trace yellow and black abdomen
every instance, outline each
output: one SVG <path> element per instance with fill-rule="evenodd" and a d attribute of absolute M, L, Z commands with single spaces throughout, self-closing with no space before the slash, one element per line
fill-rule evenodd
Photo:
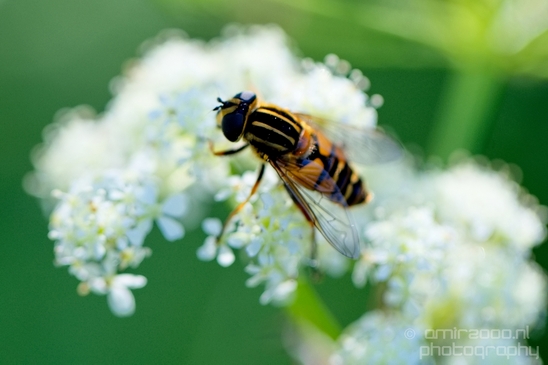
<path fill-rule="evenodd" d="M 364 183 L 359 176 L 351 167 L 348 163 L 342 149 L 338 146 L 330 141 L 317 130 L 313 137 L 313 142 L 315 145 L 314 151 L 308 158 L 315 161 L 317 164 L 321 165 L 326 173 L 319 175 L 316 181 L 316 187 L 323 184 L 328 175 L 334 181 L 348 206 L 351 206 L 369 201 L 370 196 L 365 189 Z M 338 198 L 333 195 L 332 201 L 337 202 Z"/>
<path fill-rule="evenodd" d="M 259 107 L 250 114 L 244 137 L 247 141 L 259 151 L 271 157 L 289 153 L 294 151 L 298 143 L 303 127 L 292 115 L 279 108 L 271 107 Z"/>

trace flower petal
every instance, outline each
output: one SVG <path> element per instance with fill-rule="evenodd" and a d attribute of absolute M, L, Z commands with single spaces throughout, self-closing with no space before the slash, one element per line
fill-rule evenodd
<path fill-rule="evenodd" d="M 142 221 L 134 228 L 127 231 L 126 234 L 129 240 L 133 246 L 142 246 L 146 236 L 150 231 L 152 227 L 152 219 L 147 219 Z"/>
<path fill-rule="evenodd" d="M 115 277 L 113 281 L 113 286 L 117 287 L 121 286 L 134 289 L 142 288 L 146 285 L 147 281 L 146 277 L 141 275 L 125 274 L 120 274 Z"/>
<path fill-rule="evenodd" d="M 157 195 L 157 187 L 154 186 L 150 184 L 148 184 L 141 188 L 139 192 L 136 195 L 139 201 L 146 204 L 151 205 L 156 203 Z"/>
<path fill-rule="evenodd" d="M 180 217 L 184 215 L 187 210 L 188 204 L 188 200 L 186 196 L 182 194 L 176 194 L 171 196 L 165 200 L 162 206 L 162 213 L 175 217 Z"/>
<path fill-rule="evenodd" d="M 157 219 L 157 223 L 161 231 L 165 238 L 169 241 L 174 241 L 183 237 L 185 233 L 184 228 L 181 223 L 172 218 L 166 216 L 162 216 Z"/>
<path fill-rule="evenodd" d="M 207 218 L 203 220 L 202 224 L 202 228 L 204 232 L 211 236 L 218 236 L 221 232 L 222 226 L 222 222 L 217 218 Z"/>
<path fill-rule="evenodd" d="M 131 291 L 125 287 L 121 286 L 119 287 L 115 287 L 108 293 L 107 300 L 110 308 L 113 313 L 117 316 L 121 317 L 125 317 L 129 316 L 133 314 L 135 310 L 135 300 L 133 295 Z"/>
<path fill-rule="evenodd" d="M 216 238 L 211 236 L 208 236 L 205 241 L 203 245 L 198 248 L 197 252 L 197 256 L 200 260 L 205 261 L 210 261 L 214 259 L 216 255 L 217 251 Z"/>
<path fill-rule="evenodd" d="M 235 260 L 235 258 L 234 254 L 228 246 L 224 245 L 220 247 L 219 252 L 217 259 L 218 262 L 220 266 L 226 267 L 230 266 Z"/>
<path fill-rule="evenodd" d="M 249 256 L 252 257 L 256 256 L 259 252 L 262 246 L 262 240 L 257 237 L 256 237 L 252 239 L 250 244 L 246 247 L 246 251 Z"/>

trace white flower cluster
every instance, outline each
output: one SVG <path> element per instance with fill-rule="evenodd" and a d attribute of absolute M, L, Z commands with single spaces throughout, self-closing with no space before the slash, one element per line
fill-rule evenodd
<path fill-rule="evenodd" d="M 416 327 L 400 314 L 380 311 L 374 311 L 368 313 L 348 327 L 338 340 L 340 344 L 340 350 L 332 355 L 329 360 L 330 365 L 355 365 L 367 363 L 376 364 L 433 364 L 433 357 L 421 358 L 418 349 L 427 343 L 418 334 L 423 331 Z"/>
<path fill-rule="evenodd" d="M 260 166 L 248 151 L 235 158 L 213 156 L 207 142 L 213 141 L 217 150 L 229 148 L 215 122 L 216 97 L 228 98 L 245 89 L 254 89 L 266 100 L 294 110 L 366 128 L 376 126 L 376 106 L 383 102 L 379 96 L 368 97 L 363 91 L 370 84 L 363 75 L 332 54 L 322 64 L 294 57 L 281 30 L 273 27 L 252 27 L 245 29 L 230 27 L 222 38 L 206 43 L 190 40 L 179 34 L 167 33 L 148 46 L 146 54 L 111 84 L 115 95 L 105 112 L 96 116 L 84 107 L 63 113 L 58 122 L 46 130 L 44 145 L 37 149 L 33 159 L 36 170 L 25 182 L 27 189 L 47 202 L 56 199 L 50 223 L 50 238 L 55 241 L 56 263 L 68 266 L 70 273 L 80 280 L 79 293 L 106 294 L 113 313 L 122 316 L 132 314 L 136 306 L 130 290 L 145 286 L 146 277 L 122 273 L 128 267 L 137 267 L 151 251 L 143 245 L 154 221 L 168 241 L 184 237 L 183 221 L 200 219 L 206 214 L 200 210 L 204 197 L 212 196 L 235 206 L 247 200 L 257 173 L 242 171 Z M 413 362 L 426 339 L 418 337 L 411 341 L 400 333 L 405 328 L 517 328 L 534 324 L 545 307 L 546 278 L 530 260 L 531 248 L 546 238 L 545 225 L 538 204 L 502 173 L 469 161 L 444 170 L 418 171 L 411 162 L 405 161 L 362 171 L 376 198 L 366 207 L 351 209 L 367 244 L 351 275 L 357 287 L 369 282 L 380 291 L 383 312 L 370 312 L 346 331 L 331 359 L 333 363 L 388 363 L 387 354 L 400 357 L 400 363 Z M 202 226 L 208 236 L 197 252 L 199 258 L 228 266 L 234 262 L 236 248 L 247 262 L 248 286 L 266 285 L 260 303 L 288 303 L 294 294 L 302 267 L 310 264 L 312 229 L 285 191 L 274 171 L 268 165 L 259 190 L 226 225 L 223 237 L 216 239 L 224 226 L 218 219 L 204 219 Z M 351 264 L 318 236 L 319 268 L 336 276 L 347 272 Z M 379 337 L 374 331 L 380 327 L 388 329 Z"/>
<path fill-rule="evenodd" d="M 475 339 L 467 338 L 466 332 L 455 328 L 446 329 L 442 332 L 435 332 L 416 325 L 406 317 L 396 312 L 376 310 L 368 313 L 348 327 L 338 340 L 339 350 L 332 354 L 326 361 L 329 365 L 388 364 L 438 364 L 451 365 L 498 364 L 537 365 L 543 363 L 539 358 L 539 347 L 529 347 L 523 338 L 516 340 L 508 337 L 516 334 L 527 333 L 525 329 L 515 332 L 506 330 L 507 338 L 497 338 L 497 332 L 489 329 L 478 329 L 477 336 L 470 335 Z M 444 341 L 437 341 L 430 338 L 442 338 L 445 337 Z M 488 333 L 494 333 L 493 338 L 488 338 Z M 479 338 L 479 333 L 483 330 L 483 338 Z"/>
<path fill-rule="evenodd" d="M 278 182 L 273 170 L 268 170 L 254 203 L 246 203 L 230 227 L 222 237 L 220 242 L 216 242 L 216 238 L 220 231 L 221 224 L 217 221 L 214 228 L 210 228 L 210 224 L 204 224 L 204 230 L 210 235 L 198 252 L 199 259 L 210 260 L 217 256 L 218 263 L 224 266 L 229 266 L 235 260 L 231 248 L 244 249 L 247 256 L 251 261 L 245 269 L 251 276 L 246 283 L 249 287 L 254 287 L 264 282 L 266 286 L 265 292 L 261 295 L 260 302 L 264 304 L 271 302 L 284 304 L 288 301 L 296 288 L 300 267 L 307 264 L 311 254 L 312 231 L 310 226 L 288 197 L 287 193 Z M 246 173 L 241 178 L 234 176 L 233 180 L 239 188 L 235 193 L 237 202 L 243 202 L 247 196 L 240 192 L 244 191 L 248 195 L 254 180 L 254 174 Z"/>
<path fill-rule="evenodd" d="M 256 89 L 264 99 L 297 110 L 367 127 L 376 125 L 376 112 L 363 90 L 369 82 L 358 70 L 350 70 L 348 63 L 330 55 L 324 65 L 297 58 L 288 47 L 285 35 L 277 27 L 229 27 L 221 38 L 206 43 L 188 39 L 179 32 L 167 32 L 145 46 L 146 52 L 142 59 L 132 63 L 123 75 L 112 82 L 114 97 L 103 114 L 96 115 L 84 106 L 60 113 L 57 122 L 45 130 L 45 143 L 36 150 L 32 159 L 36 169 L 25 181 L 26 190 L 42 199 L 46 208 L 52 209 L 50 238 L 55 241 L 57 263 L 70 266 L 70 272 L 81 281 L 80 292 L 108 293 L 112 311 L 120 315 L 132 314 L 134 307 L 131 291 L 120 296 L 116 288 L 133 288 L 145 285 L 145 278 L 139 277 L 139 283 L 123 285 L 119 278 L 129 278 L 120 273 L 128 266 L 136 267 L 151 251 L 142 245 L 154 219 L 168 240 L 181 238 L 185 232 L 180 220 L 200 220 L 204 198 L 218 191 L 217 198 L 223 200 L 235 193 L 237 202 L 243 201 L 250 188 L 249 177 L 229 176 L 230 171 L 256 167 L 259 163 L 244 152 L 243 158 L 218 158 L 210 152 L 207 141 L 213 141 L 217 150 L 230 146 L 216 127 L 214 107 L 217 97 L 228 98 L 245 89 Z M 246 270 L 252 275 L 247 285 L 254 286 L 264 282 L 267 286 L 260 302 L 284 302 L 295 289 L 299 268 L 310 255 L 310 228 L 282 189 L 274 175 L 262 182 L 260 200 L 256 196 L 233 221 L 237 222 L 218 245 L 211 237 L 198 252 L 201 259 L 216 258 L 225 267 L 234 261 L 233 248 L 243 248 L 252 260 Z M 206 220 L 203 226 L 210 236 L 220 231 L 220 221 Z"/>
<path fill-rule="evenodd" d="M 117 273 L 129 267 L 137 267 L 145 257 L 150 256 L 150 249 L 142 245 L 155 220 L 166 239 L 171 241 L 181 238 L 184 234 L 184 229 L 177 219 L 184 215 L 185 197 L 179 194 L 172 195 L 162 203 L 158 202 L 156 186 L 151 179 L 147 180 L 140 174 L 128 171 L 111 170 L 96 178 L 82 178 L 74 182 L 68 192 L 54 191 L 54 196 L 60 200 L 51 216 L 49 237 L 55 241 L 55 256 L 57 265 L 68 265 L 70 273 L 80 280 L 79 291 L 82 296 L 90 291 L 100 294 L 108 294 L 110 308 L 117 315 L 124 316 L 132 314 L 135 306 L 133 297 L 128 288 L 140 288 L 146 284 L 146 280 L 143 276 Z"/>
<path fill-rule="evenodd" d="M 544 313 L 546 302 L 546 277 L 534 262 L 530 261 L 531 248 L 542 242 L 546 235 L 541 207 L 502 172 L 492 170 L 468 159 L 444 171 L 438 170 L 415 172 L 405 163 L 371 171 L 371 187 L 378 192 L 369 212 L 363 212 L 358 221 L 370 220 L 364 231 L 370 243 L 354 267 L 353 280 L 356 285 L 363 286 L 368 280 L 382 292 L 382 306 L 389 309 L 385 314 L 387 322 L 393 322 L 392 315 L 399 319 L 395 323 L 406 323 L 408 328 L 441 329 L 465 328 L 516 329 L 535 326 Z M 364 348 L 379 348 L 378 341 L 367 336 L 368 331 L 358 324 L 348 330 L 352 339 L 360 342 L 352 352 L 343 338 L 335 358 L 344 358 L 349 364 L 360 358 L 371 363 L 386 363 L 371 361 Z M 385 345 L 406 348 L 414 343 L 413 355 L 420 354 L 420 346 L 429 345 L 420 332 L 422 344 L 400 336 Z M 484 341 L 483 345 L 514 345 L 518 340 L 491 339 L 489 343 Z M 378 315 L 367 313 L 359 323 L 368 323 Z M 444 344 L 441 340 L 432 340 L 434 345 Z M 456 343 L 462 345 L 466 339 L 458 339 Z M 388 324 L 395 332 L 400 329 Z M 520 364 L 524 358 L 515 358 Z M 365 355 L 357 356 L 356 351 Z M 402 361 L 393 363 L 410 363 Z"/>

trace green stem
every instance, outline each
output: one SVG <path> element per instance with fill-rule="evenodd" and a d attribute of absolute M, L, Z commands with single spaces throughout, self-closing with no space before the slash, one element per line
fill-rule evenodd
<path fill-rule="evenodd" d="M 316 328 L 333 339 L 337 339 L 342 330 L 340 325 L 311 285 L 307 280 L 301 278 L 299 281 L 295 301 L 286 309 L 291 319 L 299 326 L 303 321 L 314 326 Z"/>
<path fill-rule="evenodd" d="M 496 110 L 505 85 L 503 78 L 484 69 L 476 70 L 456 70 L 449 78 L 446 89 L 442 97 L 439 115 L 431 133 L 430 140 L 427 150 L 427 155 L 436 155 L 446 160 L 452 152 L 458 149 L 465 149 L 473 153 L 479 153 L 495 116 Z"/>

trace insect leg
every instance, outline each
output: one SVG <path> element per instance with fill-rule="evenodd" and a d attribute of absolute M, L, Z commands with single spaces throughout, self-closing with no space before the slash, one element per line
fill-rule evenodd
<path fill-rule="evenodd" d="M 251 190 L 249 195 L 243 202 L 239 203 L 233 211 L 229 214 L 224 223 L 220 233 L 217 237 L 217 242 L 219 242 L 222 237 L 227 226 L 230 221 L 244 206 L 256 192 L 259 186 L 265 171 L 265 166 L 264 162 L 261 166 L 257 179 Z"/>
<path fill-rule="evenodd" d="M 247 147 L 249 146 L 249 144 L 245 144 L 242 146 L 235 149 L 222 151 L 215 151 L 214 148 L 213 142 L 209 140 L 208 142 L 211 152 L 216 156 L 220 156 L 231 155 L 239 152 L 243 150 Z"/>

